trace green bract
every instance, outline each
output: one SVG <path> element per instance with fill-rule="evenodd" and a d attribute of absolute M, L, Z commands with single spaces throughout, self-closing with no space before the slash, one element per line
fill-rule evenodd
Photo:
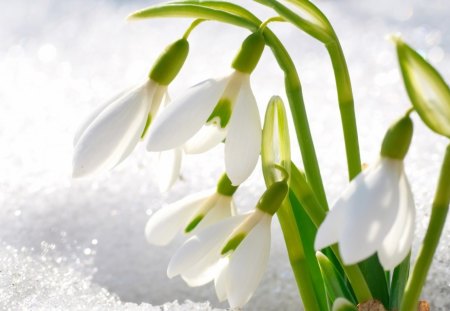
<path fill-rule="evenodd" d="M 399 62 L 405 86 L 410 99 L 414 107 L 426 125 L 432 130 L 439 134 L 450 137 L 450 91 L 449 87 L 442 77 L 425 59 L 409 46 L 400 39 L 396 39 L 397 50 Z"/>

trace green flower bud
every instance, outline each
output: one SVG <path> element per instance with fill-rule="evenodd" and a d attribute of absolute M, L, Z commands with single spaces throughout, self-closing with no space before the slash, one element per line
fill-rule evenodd
<path fill-rule="evenodd" d="M 291 167 L 290 152 L 290 143 L 287 118 L 285 109 L 281 98 L 277 96 L 273 96 L 270 100 L 266 110 L 264 125 L 262 132 L 262 139 L 261 158 L 263 170 L 263 173 L 267 186 L 280 179 L 280 174 L 285 174 L 289 176 Z"/>
<path fill-rule="evenodd" d="M 187 40 L 183 38 L 175 42 L 168 46 L 155 63 L 149 74 L 149 78 L 161 85 L 169 85 L 172 81 L 177 75 L 182 67 L 187 57 L 189 50 L 189 44 Z"/>
<path fill-rule="evenodd" d="M 246 38 L 242 44 L 241 48 L 239 52 L 233 61 L 232 68 L 244 73 L 251 73 L 255 68 L 258 63 L 264 49 L 265 43 L 263 35 L 259 32 L 255 32 Z"/>
<path fill-rule="evenodd" d="M 446 82 L 436 69 L 432 66 L 417 52 L 397 37 L 394 40 L 397 46 L 397 51 L 400 67 L 407 92 L 412 104 L 422 120 L 430 129 L 439 134 L 450 138 L 450 89 Z"/>
<path fill-rule="evenodd" d="M 283 181 L 275 182 L 267 189 L 261 197 L 256 207 L 260 210 L 271 215 L 275 214 L 281 205 L 285 198 L 288 192 L 289 188 L 285 180 Z"/>
<path fill-rule="evenodd" d="M 381 150 L 381 156 L 389 158 L 403 160 L 407 153 L 412 139 L 413 129 L 413 123 L 408 114 L 397 121 L 390 127 L 385 135 L 382 145 Z"/>

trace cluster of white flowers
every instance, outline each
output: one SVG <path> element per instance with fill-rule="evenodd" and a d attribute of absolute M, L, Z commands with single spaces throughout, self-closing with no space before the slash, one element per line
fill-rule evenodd
<path fill-rule="evenodd" d="M 237 215 L 232 198 L 239 185 L 245 181 L 254 170 L 261 151 L 261 122 L 257 104 L 250 85 L 250 75 L 262 53 L 261 34 L 253 34 L 247 39 L 256 50 L 251 56 L 251 65 L 238 57 L 249 53 L 240 53 L 233 64 L 234 71 L 224 78 L 207 80 L 192 87 L 183 95 L 161 109 L 161 104 L 167 95 L 167 86 L 179 71 L 187 53 L 184 42 L 178 67 L 166 76 L 157 68 L 143 84 L 118 95 L 92 114 L 77 133 L 74 142 L 73 176 L 80 177 L 115 167 L 130 154 L 140 139 L 145 139 L 147 150 L 161 152 L 162 163 L 161 188 L 168 189 L 178 178 L 183 153 L 199 153 L 207 151 L 225 140 L 225 173 L 214 190 L 190 196 L 160 209 L 148 221 L 145 231 L 148 242 L 157 245 L 165 245 L 171 242 L 179 231 L 189 234 L 190 238 L 179 248 L 170 261 L 167 273 L 170 278 L 179 275 L 191 286 L 201 286 L 214 280 L 218 300 L 228 300 L 231 307 L 240 307 L 247 303 L 261 280 L 269 259 L 272 217 L 284 200 L 288 191 L 287 178 L 273 183 L 262 196 L 256 208 L 248 214 Z M 317 251 L 338 242 L 344 264 L 354 264 L 367 258 L 377 252 L 381 263 L 386 270 L 392 270 L 405 258 L 410 249 L 414 230 L 415 212 L 413 198 L 402 164 L 412 136 L 412 123 L 408 116 L 399 121 L 386 135 L 380 159 L 351 182 L 318 229 L 315 244 Z"/>

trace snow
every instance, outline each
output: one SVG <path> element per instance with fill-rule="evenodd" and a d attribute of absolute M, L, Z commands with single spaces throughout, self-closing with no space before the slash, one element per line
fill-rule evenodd
<path fill-rule="evenodd" d="M 149 1 L 20 0 L 0 2 L 0 309 L 21 310 L 77 309 L 118 310 L 208 310 L 228 307 L 217 301 L 212 286 L 189 288 L 179 279 L 168 280 L 165 272 L 170 256 L 181 242 L 181 237 L 165 249 L 147 245 L 143 234 L 146 220 L 153 211 L 188 194 L 213 187 L 223 168 L 223 148 L 219 147 L 207 154 L 187 157 L 183 164 L 183 178 L 168 194 L 160 194 L 154 179 L 156 157 L 139 146 L 128 160 L 113 170 L 91 178 L 71 180 L 72 137 L 77 126 L 90 111 L 116 92 L 144 79 L 152 62 L 164 47 L 181 36 L 189 21 L 162 20 L 131 22 L 123 20 L 131 11 L 150 5 Z M 368 163 L 375 158 L 384 132 L 388 125 L 410 106 L 401 81 L 392 44 L 385 39 L 385 35 L 400 31 L 407 42 L 425 54 L 449 82 L 450 64 L 449 7 L 444 0 L 398 2 L 394 8 L 389 0 L 348 1 L 317 1 L 336 29 L 347 57 L 354 90 L 363 160 Z M 333 201 L 346 184 L 346 172 L 334 83 L 328 56 L 320 44 L 287 24 L 273 24 L 273 28 L 291 52 L 299 69 L 312 130 L 329 201 Z M 228 73 L 230 61 L 247 32 L 233 27 L 210 22 L 201 24 L 191 35 L 191 52 L 185 67 L 170 88 L 172 97 L 188 86 L 210 77 Z M 419 211 L 413 255 L 417 252 L 429 218 L 431 202 L 444 150 L 448 140 L 438 137 L 422 125 L 415 114 L 415 134 L 406 165 Z M 270 264 L 264 279 L 248 306 L 247 310 L 298 310 L 300 302 L 289 265 L 278 225 L 275 225 Z M 449 229 L 447 225 L 422 297 L 430 301 L 433 310 L 450 310 Z M 270 52 L 266 50 L 252 78 L 252 84 L 262 112 L 269 98 L 275 94 L 283 95 L 282 76 Z M 250 209 L 264 189 L 259 170 L 237 191 L 237 203 L 241 211 Z M 274 15 L 251 3 L 254 12 L 264 17 Z M 299 152 L 293 148 L 293 159 L 299 163 Z"/>

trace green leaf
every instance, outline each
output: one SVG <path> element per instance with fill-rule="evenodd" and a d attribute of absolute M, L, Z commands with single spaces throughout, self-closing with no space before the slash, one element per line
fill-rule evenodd
<path fill-rule="evenodd" d="M 303 246 L 304 254 L 309 269 L 309 273 L 311 278 L 316 296 L 320 304 L 322 310 L 328 310 L 327 296 L 326 295 L 324 282 L 316 256 L 315 257 L 314 241 L 317 230 L 315 226 L 293 192 L 291 190 L 289 194 L 289 199 L 295 218 Z"/>
<path fill-rule="evenodd" d="M 358 309 L 349 301 L 342 297 L 337 299 L 336 300 L 333 305 L 332 310 L 333 311 L 357 311 Z"/>
<path fill-rule="evenodd" d="M 349 300 L 356 304 L 356 302 L 346 284 L 345 280 L 330 260 L 324 254 L 320 252 L 316 252 L 316 257 L 318 261 L 321 272 L 324 280 L 327 294 L 333 304 L 338 297 L 344 297 Z"/>
<path fill-rule="evenodd" d="M 390 298 L 391 296 L 389 310 L 398 310 L 401 304 L 404 292 L 409 275 L 410 267 L 410 253 L 403 261 L 400 265 L 395 268 L 393 274 L 391 287 L 390 292 Z"/>
<path fill-rule="evenodd" d="M 400 39 L 396 37 L 397 53 L 400 66 L 405 86 L 410 99 L 415 109 L 423 121 L 430 129 L 439 134 L 450 138 L 450 91 L 449 87 L 440 74 L 425 59 L 409 46 Z"/>
<path fill-rule="evenodd" d="M 379 300 L 387 309 L 389 305 L 389 293 L 388 286 L 384 270 L 381 265 L 376 254 L 359 263 L 358 265 L 364 276 L 374 299 Z"/>

